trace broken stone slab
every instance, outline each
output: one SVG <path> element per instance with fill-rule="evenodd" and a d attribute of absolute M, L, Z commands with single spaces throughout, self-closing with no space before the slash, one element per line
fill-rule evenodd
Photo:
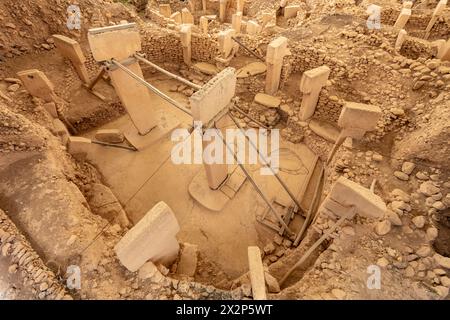
<path fill-rule="evenodd" d="M 214 65 L 213 65 L 209 63 L 201 62 L 193 65 L 193 67 L 196 71 L 197 70 L 202 73 L 209 75 L 215 75 L 219 73 L 219 69 Z"/>
<path fill-rule="evenodd" d="M 266 64 L 261 62 L 254 62 L 245 66 L 237 71 L 237 78 L 244 78 L 257 75 L 266 72 L 267 68 Z"/>
<path fill-rule="evenodd" d="M 309 122 L 309 127 L 314 133 L 328 141 L 332 142 L 336 142 L 339 136 L 339 132 L 338 128 L 327 122 L 322 121 L 314 119 Z"/>
<path fill-rule="evenodd" d="M 253 300 L 266 300 L 267 298 L 266 291 L 264 270 L 262 261 L 261 257 L 261 253 L 259 248 L 255 246 L 248 247 L 248 252 L 249 270 L 252 289 Z"/>
<path fill-rule="evenodd" d="M 60 137 L 62 144 L 65 145 L 67 144 L 70 136 L 70 134 L 68 130 L 62 121 L 58 119 L 53 119 L 53 127 L 56 135 Z"/>
<path fill-rule="evenodd" d="M 182 275 L 186 275 L 190 277 L 194 276 L 196 271 L 198 259 L 198 247 L 199 246 L 187 243 L 184 243 L 177 269 L 177 273 Z"/>
<path fill-rule="evenodd" d="M 101 129 L 97 131 L 95 135 L 95 139 L 102 142 L 117 144 L 123 142 L 125 138 L 123 133 L 118 129 Z"/>
<path fill-rule="evenodd" d="M 387 209 L 385 202 L 380 197 L 361 185 L 341 176 L 334 184 L 326 200 L 322 205 L 322 207 L 327 207 L 329 203 L 336 202 L 340 205 L 346 208 L 346 215 L 353 205 L 356 207 L 356 213 L 362 216 L 370 218 L 380 218 L 384 216 Z M 331 210 L 334 214 L 340 215 L 339 212 L 334 212 Z"/>
<path fill-rule="evenodd" d="M 277 97 L 262 93 L 259 93 L 255 96 L 254 101 L 257 103 L 265 106 L 271 108 L 277 108 L 279 107 L 281 103 L 281 99 Z"/>
<path fill-rule="evenodd" d="M 31 70 L 26 70 L 18 72 L 17 74 L 26 89 L 33 97 L 37 97 L 42 99 L 46 102 L 53 102 L 55 97 L 54 90 L 54 86 L 51 82 L 43 72 L 36 69 L 29 69 Z"/>
<path fill-rule="evenodd" d="M 78 157 L 82 157 L 84 158 L 87 154 L 92 146 L 92 144 L 91 140 L 83 137 L 70 136 L 68 139 L 68 152 L 74 156 Z"/>
<path fill-rule="evenodd" d="M 104 185 L 95 183 L 96 184 L 92 184 L 88 192 L 88 199 L 89 205 L 94 214 L 96 214 L 106 219 L 111 223 L 117 223 L 124 227 L 129 226 L 129 221 L 127 216 L 120 203 L 116 197 L 113 193 L 111 189 Z"/>
<path fill-rule="evenodd" d="M 44 109 L 54 118 L 58 118 L 58 114 L 57 109 L 55 102 L 50 102 L 43 104 Z"/>
<path fill-rule="evenodd" d="M 168 205 L 162 201 L 157 204 L 131 229 L 126 234 L 117 244 L 114 249 L 120 261 L 126 268 L 132 272 L 137 271 L 143 264 L 149 260 L 156 264 L 160 263 L 167 266 L 174 262 L 178 256 L 179 244 L 176 239 L 176 235 L 180 229 L 179 225 L 174 213 Z"/>

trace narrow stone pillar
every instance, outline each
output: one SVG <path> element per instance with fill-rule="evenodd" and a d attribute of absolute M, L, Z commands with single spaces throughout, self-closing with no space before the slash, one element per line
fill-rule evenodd
<path fill-rule="evenodd" d="M 219 18 L 222 23 L 225 22 L 226 16 L 226 9 L 228 0 L 219 0 Z"/>
<path fill-rule="evenodd" d="M 398 53 L 400 51 L 403 44 L 406 39 L 407 35 L 407 31 L 403 29 L 399 32 L 395 45 L 395 49 Z"/>
<path fill-rule="evenodd" d="M 240 33 L 241 31 L 242 16 L 242 12 L 238 12 L 232 15 L 232 28 L 237 32 L 235 33 Z"/>
<path fill-rule="evenodd" d="M 182 14 L 178 11 L 174 13 L 170 16 L 170 20 L 171 19 L 177 24 L 181 24 L 182 22 Z"/>
<path fill-rule="evenodd" d="M 201 16 L 199 20 L 199 26 L 202 32 L 202 33 L 207 34 L 208 32 L 208 24 L 209 24 L 208 20 L 205 16 Z"/>
<path fill-rule="evenodd" d="M 159 11 L 164 17 L 169 18 L 170 18 L 172 14 L 172 10 L 171 9 L 170 4 L 160 4 L 159 7 Z"/>
<path fill-rule="evenodd" d="M 237 0 L 237 5 L 236 3 L 237 11 L 244 13 L 242 12 L 244 12 L 245 0 Z"/>
<path fill-rule="evenodd" d="M 42 99 L 46 102 L 51 102 L 55 100 L 54 86 L 51 82 L 43 72 L 36 69 L 31 69 L 18 72 L 17 74 L 26 89 L 33 97 L 37 97 Z"/>
<path fill-rule="evenodd" d="M 246 33 L 250 35 L 254 35 L 259 33 L 261 31 L 261 27 L 256 21 L 252 20 L 251 20 L 247 22 L 246 27 Z"/>
<path fill-rule="evenodd" d="M 405 26 L 409 19 L 411 15 L 411 9 L 409 9 L 403 8 L 400 13 L 394 25 L 395 30 L 396 29 L 404 29 Z"/>
<path fill-rule="evenodd" d="M 329 76 L 331 71 L 329 67 L 324 65 L 320 67 L 304 72 L 300 83 L 300 90 L 303 94 L 299 118 L 302 122 L 308 119 L 314 114 L 322 87 L 326 85 Z"/>
<path fill-rule="evenodd" d="M 438 52 L 438 58 L 442 60 L 443 61 L 450 61 L 450 38 L 445 44 L 441 45 L 441 46 Z"/>
<path fill-rule="evenodd" d="M 207 9 L 207 0 L 202 0 L 202 10 L 205 12 Z"/>
<path fill-rule="evenodd" d="M 280 82 L 281 72 L 282 67 L 283 59 L 289 52 L 288 46 L 288 39 L 284 37 L 279 37 L 274 40 L 268 45 L 266 58 L 267 68 L 266 77 L 265 92 L 270 95 L 274 95 L 278 91 Z"/>
<path fill-rule="evenodd" d="M 192 55 L 191 48 L 191 25 L 189 24 L 184 24 L 181 26 L 180 33 L 180 37 L 183 50 L 183 59 L 185 64 L 190 65 L 191 65 L 191 59 Z"/>
<path fill-rule="evenodd" d="M 221 163 L 212 163 L 211 154 L 207 153 L 203 155 L 204 166 L 208 183 L 210 189 L 217 190 L 223 183 L 227 179 L 228 175 L 228 166 L 225 162 Z M 219 137 L 211 138 L 211 141 L 202 140 L 203 150 L 205 150 L 210 144 L 214 144 L 214 147 L 221 146 L 223 149 L 223 154 L 226 155 L 226 147 L 223 143 L 223 141 L 214 141 L 214 139 L 220 139 Z M 222 118 L 215 124 L 219 127 L 224 123 L 224 119 Z M 224 131 L 221 135 L 225 136 Z"/>
<path fill-rule="evenodd" d="M 187 8 L 183 8 L 181 13 L 182 17 L 182 23 L 185 24 L 194 24 L 194 19 L 191 13 Z"/>
<path fill-rule="evenodd" d="M 234 46 L 234 42 L 232 38 L 232 37 L 235 33 L 235 29 L 230 29 L 223 31 L 219 32 L 218 36 L 219 50 L 220 54 L 223 59 L 227 59 L 230 55 L 232 51 Z"/>
<path fill-rule="evenodd" d="M 447 4 L 448 0 L 440 0 L 436 7 L 428 24 L 425 33 L 425 39 L 429 39 L 428 38 L 430 34 L 431 30 L 439 17 L 445 9 Z"/>
<path fill-rule="evenodd" d="M 55 44 L 62 56 L 70 60 L 76 71 L 80 79 L 84 83 L 89 83 L 90 81 L 87 69 L 85 65 L 86 58 L 85 57 L 78 42 L 72 39 L 62 35 L 53 35 L 53 37 Z"/>
<path fill-rule="evenodd" d="M 252 290 L 253 300 L 267 300 L 265 281 L 264 269 L 261 257 L 261 253 L 259 248 L 255 246 L 249 246 L 248 249 L 248 254 L 249 268 L 250 278 Z"/>

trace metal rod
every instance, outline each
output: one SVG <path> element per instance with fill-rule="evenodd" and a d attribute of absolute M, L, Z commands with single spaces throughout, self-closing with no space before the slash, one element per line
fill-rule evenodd
<path fill-rule="evenodd" d="M 120 63 L 113 59 L 110 62 L 119 68 L 124 71 L 133 78 L 145 86 L 150 90 L 160 97 L 187 114 L 191 116 L 192 116 L 191 111 L 186 108 L 181 104 L 175 100 L 171 98 L 159 90 L 155 87 L 144 80 L 127 68 Z"/>
<path fill-rule="evenodd" d="M 270 209 L 273 214 L 288 233 L 292 234 L 292 232 L 289 228 L 285 222 L 278 214 L 275 209 L 270 202 L 256 183 L 245 168 L 242 163 L 239 162 L 236 155 L 233 151 L 232 149 L 227 143 L 223 137 L 219 129 L 214 125 L 214 127 L 218 133 L 221 139 L 230 153 L 234 155 L 233 156 L 236 162 L 240 167 L 253 186 L 264 201 L 268 205 Z"/>
<path fill-rule="evenodd" d="M 105 146 L 111 147 L 124 149 L 133 151 L 137 151 L 137 149 L 133 147 L 126 146 L 114 144 L 103 142 L 95 140 L 91 140 L 91 143 L 100 145 Z"/>
<path fill-rule="evenodd" d="M 92 91 L 93 88 L 97 83 L 103 76 L 105 72 L 105 68 L 103 66 L 101 70 L 99 73 L 93 81 L 87 86 L 88 90 Z"/>
<path fill-rule="evenodd" d="M 140 61 L 151 66 L 155 69 L 166 75 L 179 81 L 197 90 L 201 90 L 202 86 L 196 84 L 180 76 L 174 74 L 162 68 L 157 65 L 146 59 L 140 54 L 135 54 L 134 57 Z"/>
<path fill-rule="evenodd" d="M 243 115 L 260 126 L 266 129 L 269 129 L 269 127 L 268 127 L 257 120 L 253 118 L 247 114 L 239 108 L 237 106 L 233 106 L 232 109 Z"/>
<path fill-rule="evenodd" d="M 249 139 L 247 135 L 245 135 L 243 129 L 236 120 L 231 114 L 229 111 L 229 116 L 244 135 L 249 142 L 252 147 L 258 152 L 258 154 L 263 161 L 263 165 L 264 165 L 270 169 L 272 173 L 277 179 L 282 186 L 288 194 L 290 198 L 294 201 L 295 205 L 300 209 L 302 208 L 300 204 L 295 197 L 288 187 L 284 182 L 269 164 L 267 160 L 265 158 L 260 152 L 257 146 Z"/>
<path fill-rule="evenodd" d="M 313 244 L 305 253 L 300 259 L 283 277 L 279 283 L 281 287 L 283 284 L 293 271 L 299 267 L 310 255 L 323 241 L 327 238 L 346 220 L 347 216 L 342 216 L 331 228 L 324 233 L 322 237 Z"/>
<path fill-rule="evenodd" d="M 242 47 L 248 52 L 260 60 L 265 63 L 265 59 L 258 55 L 238 40 L 234 37 L 231 37 L 232 39 Z"/>
<path fill-rule="evenodd" d="M 294 242 L 294 246 L 297 246 L 301 240 L 306 230 L 310 224 L 310 223 L 314 208 L 318 198 L 320 187 L 324 174 L 324 170 L 322 167 L 319 177 L 318 183 L 315 189 L 315 190 L 312 201 L 305 220 L 300 231 L 299 232 Z"/>

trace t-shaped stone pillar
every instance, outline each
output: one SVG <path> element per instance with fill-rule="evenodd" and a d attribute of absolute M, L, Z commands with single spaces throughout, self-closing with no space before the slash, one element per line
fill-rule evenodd
<path fill-rule="evenodd" d="M 377 106 L 352 102 L 346 102 L 342 110 L 338 120 L 338 124 L 342 129 L 340 134 L 328 158 L 328 163 L 330 162 L 338 148 L 344 141 L 348 137 L 355 139 L 361 139 L 367 131 L 371 131 L 375 129 L 378 121 L 382 114 L 381 109 Z"/>
<path fill-rule="evenodd" d="M 182 16 L 182 23 L 185 24 L 194 24 L 194 19 L 191 13 L 187 8 L 183 8 L 181 12 Z"/>
<path fill-rule="evenodd" d="M 232 15 L 232 28 L 237 32 L 235 33 L 240 33 L 241 29 L 242 17 L 242 12 L 238 12 Z"/>
<path fill-rule="evenodd" d="M 314 114 L 322 87 L 326 85 L 328 79 L 331 71 L 329 67 L 324 65 L 320 67 L 310 70 L 304 72 L 301 79 L 300 84 L 300 90 L 303 94 L 301 107 L 300 111 L 299 118 L 302 121 L 308 120 Z"/>
<path fill-rule="evenodd" d="M 384 201 L 370 190 L 342 176 L 334 183 L 330 192 L 320 207 L 319 212 L 328 211 L 340 217 L 347 216 L 353 206 L 356 210 L 356 214 L 368 218 L 379 218 L 383 217 L 387 209 Z"/>
<path fill-rule="evenodd" d="M 33 97 L 37 97 L 42 99 L 46 102 L 51 102 L 55 100 L 54 86 L 44 73 L 36 69 L 31 69 L 29 70 L 21 71 L 17 73 L 18 76 L 27 90 Z"/>
<path fill-rule="evenodd" d="M 397 19 L 395 25 L 394 23 L 394 28 L 399 30 L 400 29 L 404 29 L 405 26 L 409 19 L 411 15 L 411 9 L 403 8 L 402 9 Z"/>
<path fill-rule="evenodd" d="M 234 46 L 235 48 L 235 43 L 233 39 L 231 38 L 235 35 L 235 30 L 233 29 L 229 29 L 224 31 L 219 32 L 218 36 L 219 50 L 220 54 L 223 59 L 227 59 L 230 55 L 232 53 Z"/>
<path fill-rule="evenodd" d="M 162 201 L 157 204 L 131 229 L 126 234 L 117 244 L 114 249 L 120 261 L 129 271 L 134 272 L 138 270 L 144 263 L 150 260 L 154 263 L 160 263 L 168 266 L 177 259 L 179 248 L 179 244 L 176 238 L 176 235 L 180 229 L 179 225 L 174 213 L 168 205 Z"/>
<path fill-rule="evenodd" d="M 181 26 L 180 33 L 180 38 L 182 46 L 183 52 L 183 59 L 185 64 L 190 65 L 191 65 L 191 59 L 192 55 L 191 48 L 191 25 L 189 24 L 184 24 Z"/>
<path fill-rule="evenodd" d="M 279 37 L 274 40 L 268 45 L 266 58 L 267 68 L 266 77 L 265 92 L 270 95 L 274 95 L 278 91 L 280 83 L 281 72 L 283 60 L 286 55 L 291 54 L 287 46 L 288 44 L 288 39 L 284 37 Z"/>
<path fill-rule="evenodd" d="M 201 16 L 199 20 L 199 26 L 202 32 L 202 33 L 207 34 L 208 32 L 208 24 L 209 24 L 208 20 L 205 16 Z"/>
<path fill-rule="evenodd" d="M 236 84 L 237 80 L 234 68 L 226 68 L 212 79 L 189 98 L 194 122 L 200 122 L 206 126 L 212 121 L 225 110 L 231 102 L 231 99 L 235 96 Z M 228 166 L 225 164 L 208 164 L 208 159 L 204 159 L 204 165 L 206 172 L 209 187 L 214 190 L 218 189 L 228 176 Z M 212 142 L 204 142 L 202 147 L 206 148 Z M 219 145 L 224 144 L 221 141 Z"/>
<path fill-rule="evenodd" d="M 425 31 L 425 39 L 428 39 L 429 36 L 432 28 L 439 17 L 445 9 L 447 4 L 448 0 L 440 0 L 435 9 Z"/>
<path fill-rule="evenodd" d="M 226 9 L 228 0 L 219 0 L 219 18 L 221 22 L 224 22 L 226 18 Z"/>
<path fill-rule="evenodd" d="M 69 59 L 74 67 L 79 77 L 83 83 L 89 83 L 90 81 L 87 69 L 85 65 L 86 58 L 85 57 L 78 42 L 72 39 L 62 35 L 53 35 L 53 39 L 58 50 L 64 57 Z"/>

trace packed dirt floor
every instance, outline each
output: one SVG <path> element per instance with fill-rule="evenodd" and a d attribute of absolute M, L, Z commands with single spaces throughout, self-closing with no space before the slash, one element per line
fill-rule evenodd
<path fill-rule="evenodd" d="M 450 8 L 446 0 L 287 0 L 189 0 L 0 0 L 0 261 L 0 299 L 323 299 L 449 299 L 450 269 Z M 265 162 L 227 165 L 181 164 L 174 162 L 174 132 L 184 128 L 195 140 L 196 98 L 227 76 L 229 69 L 236 82 L 226 103 L 227 115 L 213 123 L 221 129 L 277 129 L 281 133 L 278 147 L 269 137 L 268 155 L 279 154 L 279 176 L 261 174 Z M 100 59 L 93 38 L 111 30 L 124 30 L 128 26 L 135 29 L 142 43 L 137 51 L 167 72 L 126 55 L 126 59 Z M 114 65 L 116 60 L 127 66 L 136 63 L 146 81 L 154 87 L 144 95 L 134 94 L 145 88 Z M 66 43 L 77 44 L 84 59 L 80 64 L 63 52 L 58 34 L 66 37 Z M 213 191 L 208 174 L 225 170 L 226 179 Z M 109 42 L 106 55 L 120 48 L 130 49 L 131 37 L 122 43 Z M 143 135 L 139 127 L 151 113 L 157 125 Z M 150 113 L 133 114 L 129 102 L 145 104 Z M 214 106 L 223 104 L 228 85 L 213 98 Z M 45 86 L 32 87 L 38 77 L 45 77 Z M 187 154 L 195 159 L 194 145 Z M 242 152 L 246 155 L 252 149 L 248 144 Z M 117 72 L 128 77 L 121 83 Z"/>

